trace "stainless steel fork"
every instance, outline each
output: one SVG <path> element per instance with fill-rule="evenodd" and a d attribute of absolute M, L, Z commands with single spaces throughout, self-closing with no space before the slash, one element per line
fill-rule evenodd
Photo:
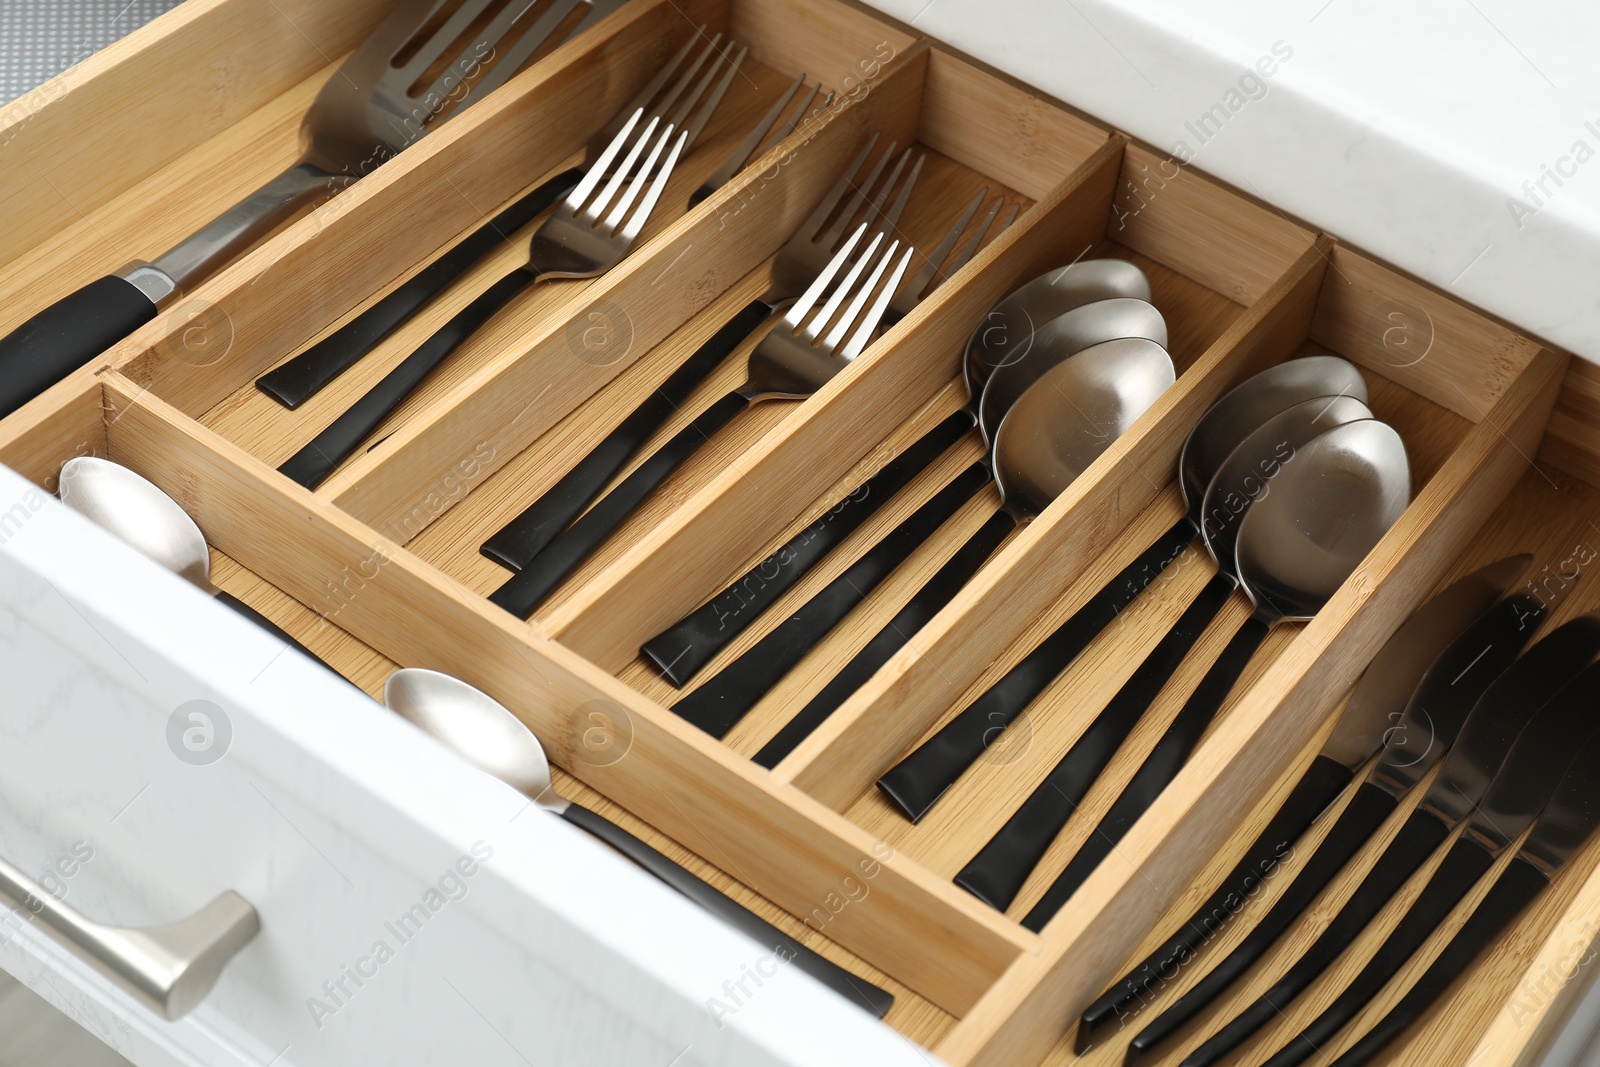
<path fill-rule="evenodd" d="M 651 120 L 636 134 L 643 112 L 636 112 L 595 165 L 551 217 L 533 235 L 528 264 L 507 274 L 450 320 L 318 436 L 278 468 L 281 472 L 306 488 L 315 488 L 381 424 L 460 344 L 524 289 L 544 279 L 596 277 L 624 258 L 656 206 L 688 137 L 668 123 L 658 133 L 659 120 Z M 626 151 L 624 159 L 612 169 L 613 162 Z"/>
<path fill-rule="evenodd" d="M 256 380 L 259 389 L 293 411 L 362 358 L 492 251 L 570 192 L 634 113 L 642 109 L 646 117 L 667 120 L 687 133 L 686 148 L 692 150 L 701 132 L 726 92 L 748 50 L 731 42 L 724 46 L 719 34 L 680 72 L 699 38 L 692 36 L 649 82 L 588 141 L 583 165 L 562 171 L 520 198 L 405 283 L 299 355 Z"/>
<path fill-rule="evenodd" d="M 8 413 L 156 316 L 159 307 L 175 294 L 209 275 L 312 203 L 330 197 L 424 135 L 430 128 L 504 82 L 534 54 L 620 7 L 624 0 L 554 0 L 525 20 L 533 5 L 502 0 L 463 0 L 446 19 L 434 21 L 448 0 L 398 0 L 391 13 L 342 64 L 318 94 L 301 127 L 302 157 L 296 164 L 151 263 L 136 262 L 69 295 L 24 323 L 0 342 L 0 417 Z"/>
<path fill-rule="evenodd" d="M 734 316 L 577 465 L 481 547 L 482 554 L 515 572 L 525 567 L 590 504 L 621 469 L 681 407 L 696 388 L 763 323 L 800 295 L 828 265 L 849 225 L 866 224 L 881 232 L 895 229 L 920 173 L 922 157 L 902 180 L 911 150 L 901 155 L 886 178 L 883 173 L 897 150 L 892 143 L 861 181 L 855 180 L 879 140 L 874 134 L 777 255 L 769 289 Z M 817 95 L 815 89 L 791 122 L 798 122 Z M 783 110 L 775 107 L 763 124 L 776 123 Z"/>
<path fill-rule="evenodd" d="M 714 434 L 753 404 L 768 399 L 800 399 L 815 393 L 867 347 L 915 252 L 893 240 L 880 252 L 885 235 L 878 233 L 861 256 L 852 255 L 868 228 L 863 223 L 751 353 L 746 384 L 724 396 L 648 458 L 624 480 L 490 597 L 490 601 L 524 619 L 533 612 L 559 584 L 599 548 L 645 498 Z"/>

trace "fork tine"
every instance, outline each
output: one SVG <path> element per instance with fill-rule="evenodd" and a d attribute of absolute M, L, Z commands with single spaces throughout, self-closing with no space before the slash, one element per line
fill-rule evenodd
<path fill-rule="evenodd" d="M 591 222 L 597 220 L 611 202 L 617 191 L 632 171 L 636 160 L 650 142 L 653 133 L 661 120 L 653 117 L 646 126 L 643 132 L 635 139 L 622 163 L 618 165 L 598 195 L 585 206 L 580 216 Z"/>
<path fill-rule="evenodd" d="M 530 25 L 504 56 L 493 56 L 495 48 L 517 24 L 529 7 L 525 4 L 510 4 L 498 14 L 465 52 L 476 48 L 480 56 L 494 57 L 493 66 L 469 90 L 472 100 L 480 99 L 516 74 L 530 56 L 560 27 L 579 4 L 580 0 L 557 0 Z M 430 92 L 444 97 L 451 91 L 450 76 L 458 64 L 454 63 L 430 84 L 419 98 L 425 98 Z"/>
<path fill-rule="evenodd" d="M 641 166 L 635 170 L 631 166 L 634 157 L 630 156 L 628 166 L 624 168 L 624 172 L 634 174 L 633 179 L 625 192 L 603 224 L 605 229 L 612 230 L 619 224 L 652 175 L 654 166 L 675 130 L 669 123 L 652 145 L 649 156 Z M 648 140 L 648 131 L 646 137 L 640 140 Z"/>
<path fill-rule="evenodd" d="M 855 187 L 854 193 L 841 211 L 833 225 L 818 241 L 832 246 L 856 217 L 867 198 L 869 192 L 876 184 L 884 168 L 895 153 L 898 144 L 891 143 L 864 180 Z"/>
<path fill-rule="evenodd" d="M 914 275 L 902 285 L 897 297 L 904 295 L 918 301 L 924 298 L 936 273 L 988 195 L 989 190 L 986 186 L 964 210 L 931 255 L 927 257 Z"/>
<path fill-rule="evenodd" d="M 628 118 L 621 129 L 611 140 L 600 157 L 563 202 L 563 208 L 576 212 L 588 198 L 605 174 L 615 157 L 626 143 L 632 130 L 643 115 L 642 109 L 636 109 Z"/>
<path fill-rule="evenodd" d="M 875 132 L 846 168 L 797 233 L 803 235 L 810 235 L 811 239 L 821 241 L 820 231 L 823 225 L 832 214 L 850 187 L 851 180 L 867 159 L 880 138 L 881 134 Z"/>
<path fill-rule="evenodd" d="M 926 154 L 919 156 L 888 213 L 882 216 L 881 228 L 891 232 L 896 229 L 926 161 Z M 895 176 L 886 187 L 884 191 L 886 193 L 898 176 L 900 169 L 897 165 Z M 877 210 L 876 203 L 873 210 Z"/>
<path fill-rule="evenodd" d="M 814 112 L 812 106 L 821 90 L 820 83 L 815 85 L 805 101 L 794 112 L 776 139 L 781 140 L 793 133 L 803 119 L 824 110 L 832 103 L 835 95 L 831 90 L 827 95 L 822 104 Z"/>
<path fill-rule="evenodd" d="M 783 115 L 786 109 L 804 83 L 806 76 L 803 72 L 791 84 L 788 89 L 735 149 L 702 188 L 716 189 L 726 184 L 749 162 L 762 142 Z"/>
<path fill-rule="evenodd" d="M 941 281 L 956 273 L 970 261 L 984 241 L 1000 210 L 1005 204 L 1004 198 L 997 198 L 966 244 L 940 273 Z"/>
<path fill-rule="evenodd" d="M 714 90 L 704 101 L 686 128 L 687 138 L 686 143 L 692 146 L 723 99 L 734 76 L 739 73 L 740 67 L 748 52 L 748 48 L 741 46 L 728 64 Z M 694 99 L 699 100 L 716 69 L 707 73 L 705 81 L 697 88 Z M 674 123 L 681 127 L 684 119 L 679 117 Z M 683 110 L 688 111 L 691 104 L 686 102 Z"/>
<path fill-rule="evenodd" d="M 842 248 L 835 253 L 827 265 L 790 309 L 784 318 L 784 324 L 792 329 L 800 323 L 841 268 L 849 259 L 852 251 L 866 231 L 866 227 L 862 225 L 857 228 Z"/>
<path fill-rule="evenodd" d="M 900 242 L 894 241 L 878 260 L 867 282 L 854 291 L 854 297 L 845 313 L 841 315 L 821 344 L 822 350 L 830 352 L 836 349 L 878 286 L 879 282 L 900 246 Z"/>
<path fill-rule="evenodd" d="M 884 239 L 883 231 L 877 231 L 865 252 L 854 261 L 846 275 L 834 288 L 823 308 L 807 322 L 800 334 L 808 340 L 814 340 L 834 318 L 839 307 L 850 295 L 859 276 L 873 261 L 876 251 Z"/>
<path fill-rule="evenodd" d="M 719 63 L 722 55 L 719 47 L 724 36 L 719 32 L 705 47 L 701 49 L 688 69 L 674 81 L 664 97 L 651 109 L 654 113 L 664 115 L 673 107 L 694 82 L 707 62 L 714 55 Z"/>
<path fill-rule="evenodd" d="M 685 146 L 687 134 L 681 132 L 668 157 L 657 172 L 652 185 L 639 207 L 622 232 L 623 239 L 630 242 L 636 238 L 655 208 L 671 176 L 676 163 Z M 649 170 L 641 173 L 639 181 L 643 181 Z"/>
<path fill-rule="evenodd" d="M 890 300 L 914 255 L 915 249 L 908 246 L 894 272 L 867 313 L 862 317 L 858 330 L 843 350 L 836 353 L 837 358 L 850 362 L 861 353 L 870 341 L 889 304 Z"/>

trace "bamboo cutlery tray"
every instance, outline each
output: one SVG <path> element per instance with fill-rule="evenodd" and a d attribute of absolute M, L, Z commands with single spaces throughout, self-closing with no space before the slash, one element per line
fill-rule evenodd
<path fill-rule="evenodd" d="M 1545 582 L 1571 581 L 1600 549 L 1600 373 L 1557 352 L 865 10 L 837 0 L 635 0 L 332 201 L 278 233 L 101 358 L 0 423 L 0 460 L 48 488 L 65 459 L 93 452 L 134 468 L 177 498 L 209 536 L 217 579 L 375 695 L 394 666 L 442 669 L 486 690 L 525 718 L 548 748 L 568 795 L 589 800 L 898 999 L 887 1021 L 952 1065 L 1119 1063 L 1131 1029 L 1076 1058 L 1069 1039 L 1078 1011 L 1190 912 L 1236 859 L 1315 752 L 1350 686 L 1389 634 L 1441 584 L 1501 555 L 1530 550 Z M 1184 435 L 1213 400 L 1263 366 L 1310 352 L 1335 352 L 1364 368 L 1375 413 L 1403 434 L 1416 495 L 1404 517 L 1313 622 L 1275 632 L 1180 777 L 1041 935 L 1018 924 L 1126 781 L 1245 612 L 1234 602 L 1163 694 L 1005 916 L 949 881 L 1063 753 L 1210 575 L 1204 555 L 1190 548 L 916 827 L 877 796 L 874 778 L 999 677 L 1181 514 L 1174 469 Z M 677 692 L 638 656 L 638 647 L 810 523 L 965 399 L 959 362 L 968 334 L 1009 290 L 1055 265 L 1108 255 L 1144 268 L 1169 327 L 1179 383 L 826 724 L 770 773 L 748 759 L 984 520 L 994 491 L 970 503 L 720 743 L 666 710 Z M 164 248 L 294 158 L 298 120 L 335 61 L 384 13 L 379 0 L 196 0 L 2 111 L 5 258 L 0 334 L 86 281 Z M 484 600 L 508 573 L 477 553 L 482 540 L 535 499 L 765 284 L 771 258 L 872 131 L 928 154 L 900 236 L 929 249 L 981 187 L 1024 209 L 1015 224 L 814 397 L 762 405 L 717 437 L 525 624 Z M 253 381 L 395 286 L 513 197 L 578 160 L 583 143 L 701 22 L 750 46 L 750 60 L 631 256 L 603 278 L 536 288 L 479 333 L 316 493 L 273 469 L 525 251 L 522 233 L 313 401 L 290 413 L 257 391 Z M 1430 1019 L 1390 1051 L 1395 1063 L 1522 1063 L 1550 1040 L 1581 981 L 1559 992 L 1543 977 L 1585 947 L 1600 916 L 1600 848 L 1590 846 Z M 799 72 L 837 91 L 837 103 L 692 212 L 681 205 Z M 752 644 L 980 453 L 970 437 L 909 486 L 718 657 L 702 678 Z M 1314 936 L 1383 845 L 1378 841 L 1324 895 L 1308 923 L 1231 995 L 1241 1006 L 1284 952 Z M 1326 978 L 1236 1061 L 1257 1063 L 1316 1014 L 1339 987 Z M 745 346 L 651 443 L 663 441 L 742 375 Z M 1350 975 L 1404 909 L 1398 901 L 1337 966 Z M 1554 622 L 1600 605 L 1600 582 L 1585 578 Z M 1438 938 L 1361 1021 L 1375 1020 L 1444 941 Z M 1204 958 L 1237 941 L 1251 909 Z M 1291 881 L 1293 857 L 1262 898 Z M 1296 849 L 1308 856 L 1327 818 Z"/>

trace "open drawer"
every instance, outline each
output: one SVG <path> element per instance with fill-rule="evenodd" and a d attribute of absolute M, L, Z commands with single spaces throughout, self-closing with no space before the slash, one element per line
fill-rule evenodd
<path fill-rule="evenodd" d="M 150 856 L 83 895 L 113 910 L 119 884 L 149 886 L 184 854 L 207 890 L 251 884 L 293 908 L 241 957 L 180 1043 L 288 1062 L 344 1063 L 375 1047 L 396 1063 L 427 1058 L 407 1032 L 477 1011 L 488 1033 L 471 1062 L 589 1062 L 888 1063 L 934 1056 L 955 1066 L 1119 1061 L 1127 1034 L 1076 1058 L 1067 1035 L 1080 1009 L 1162 935 L 1234 860 L 1312 755 L 1350 687 L 1385 638 L 1441 584 L 1482 561 L 1524 550 L 1559 572 L 1597 514 L 1595 373 L 1433 290 L 847 2 L 634 0 L 364 180 L 278 233 L 91 365 L 0 423 L 0 461 L 41 488 L 4 483 L 28 517 L 0 546 L 13 668 L 44 701 L 53 671 L 86 664 L 132 698 L 103 711 L 76 682 L 8 782 L 0 846 L 41 864 L 148 777 L 187 789 L 141 825 Z M 1132 772 L 1244 614 L 1235 603 L 1210 630 L 1005 915 L 965 894 L 950 879 L 1034 787 L 1207 579 L 1210 566 L 1193 548 L 1032 705 L 1004 742 L 914 827 L 878 797 L 875 777 L 997 679 L 1178 517 L 1177 452 L 1198 415 L 1233 385 L 1266 366 L 1313 351 L 1341 354 L 1364 369 L 1375 411 L 1406 439 L 1415 497 L 1401 520 L 1312 622 L 1276 631 L 1177 780 L 1055 918 L 1036 934 L 1019 922 Z M 959 365 L 967 337 L 1005 293 L 1050 268 L 1093 256 L 1129 259 L 1146 271 L 1169 330 L 1178 383 L 814 734 L 769 772 L 749 759 L 966 539 L 996 503 L 992 488 L 962 509 L 721 741 L 670 712 L 675 693 L 638 647 L 803 529 L 965 400 Z M 296 116 L 380 8 L 196 0 L 36 95 L 15 132 L 31 168 L 7 169 L 5 209 L 18 234 L 3 325 L 183 232 L 293 157 Z M 478 545 L 553 483 L 768 282 L 773 256 L 872 131 L 928 157 L 900 236 L 930 248 L 979 189 L 1020 209 L 1015 222 L 812 397 L 763 405 L 718 435 L 525 622 L 485 599 L 508 575 Z M 513 304 L 461 350 L 317 491 L 306 491 L 273 468 L 525 252 L 522 233 L 313 401 L 290 412 L 256 391 L 255 379 L 349 319 L 524 190 L 574 163 L 586 139 L 700 23 L 751 46 L 746 79 L 685 162 L 637 250 L 603 278 L 550 285 Z M 516 819 L 515 799 L 301 659 L 236 625 L 42 500 L 64 460 L 89 453 L 128 465 L 176 497 L 208 536 L 217 584 L 253 605 L 372 696 L 397 665 L 441 669 L 487 691 L 530 725 L 551 755 L 562 790 L 597 806 L 839 964 L 896 994 L 886 1030 L 796 975 L 740 992 L 752 948 L 544 820 Z M 1519 1008 L 1519 990 L 1600 922 L 1600 850 L 1589 848 L 1426 1024 L 1390 1051 L 1394 1063 L 1530 1063 L 1550 1039 L 1575 988 Z M 337 977 L 354 937 L 477 839 L 499 830 L 487 889 L 454 914 L 475 932 L 307 1030 L 318 975 Z M 109 174 L 89 141 L 100 107 L 191 54 L 214 57 L 231 109 L 190 128 L 141 97 L 129 106 L 157 132 L 125 171 Z M 724 651 L 713 668 L 745 650 L 979 455 L 972 437 L 954 445 Z M 789 80 L 804 71 L 837 99 L 698 208 L 680 207 Z M 230 777 L 166 765 L 165 718 L 189 690 L 238 714 Z M 741 349 L 656 434 L 662 442 L 740 379 Z M 492 1008 L 443 980 L 472 969 L 480 945 Z M 27 702 L 8 706 L 8 736 L 36 728 Z M 598 322 L 620 340 L 598 356 L 585 339 Z M 553 963 L 595 944 L 604 950 L 564 975 Z M 100 737 L 79 761 L 64 724 Z M 1565 614 L 1600 605 L 1600 593 L 1579 589 Z M 1325 893 L 1316 917 L 1330 916 L 1349 877 Z M 1257 1063 L 1277 1046 L 1264 1038 L 1239 1061 Z M 171 84 L 202 93 L 193 67 Z M 265 35 L 264 60 L 239 26 Z"/>

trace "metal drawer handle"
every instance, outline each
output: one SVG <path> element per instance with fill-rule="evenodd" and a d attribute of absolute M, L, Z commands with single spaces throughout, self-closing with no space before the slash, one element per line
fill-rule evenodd
<path fill-rule="evenodd" d="M 226 891 L 195 915 L 172 924 L 148 928 L 111 927 L 92 922 L 64 904 L 10 863 L 0 858 L 0 893 L 27 914 L 53 930 L 67 947 L 165 1019 L 176 1020 L 194 1008 L 209 993 L 224 965 L 260 931 L 259 917 L 253 906 L 233 891 Z"/>

